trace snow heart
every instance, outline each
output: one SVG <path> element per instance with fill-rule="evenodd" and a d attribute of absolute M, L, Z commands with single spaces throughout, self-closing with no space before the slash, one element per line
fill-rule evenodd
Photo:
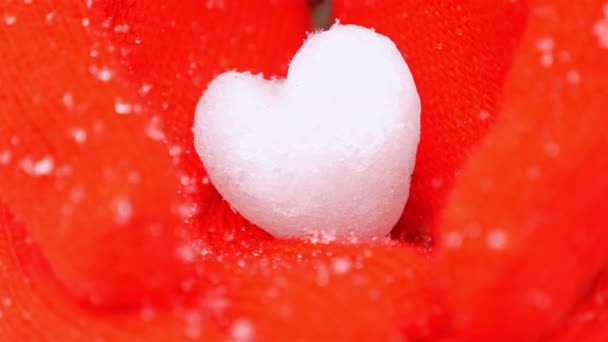
<path fill-rule="evenodd" d="M 228 72 L 217 77 L 210 85 L 197 106 L 194 130 L 196 147 L 213 183 L 228 202 L 245 217 L 277 237 L 304 237 L 319 234 L 330 237 L 366 239 L 385 237 L 398 220 L 407 201 L 420 133 L 420 100 L 411 74 L 399 51 L 391 40 L 368 29 L 357 26 L 336 24 L 329 31 L 312 35 L 294 57 L 286 80 L 265 80 L 263 76 Z"/>

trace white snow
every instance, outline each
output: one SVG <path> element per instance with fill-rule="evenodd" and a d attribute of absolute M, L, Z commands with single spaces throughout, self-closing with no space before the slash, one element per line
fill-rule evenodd
<path fill-rule="evenodd" d="M 241 318 L 235 321 L 232 326 L 231 330 L 231 334 L 232 340 L 238 342 L 242 342 L 249 341 L 253 339 L 254 331 L 252 322 L 250 320 Z"/>
<path fill-rule="evenodd" d="M 337 257 L 332 260 L 332 267 L 335 273 L 338 274 L 343 274 L 348 272 L 351 268 L 352 263 L 348 258 L 344 257 Z"/>
<path fill-rule="evenodd" d="M 372 239 L 385 237 L 400 217 L 409 195 L 410 179 L 414 166 L 420 131 L 420 102 L 413 78 L 402 56 L 390 39 L 364 27 L 336 24 L 328 31 L 311 35 L 293 58 L 286 80 L 265 80 L 263 76 L 230 72 L 221 75 L 211 82 L 196 108 L 194 131 L 196 149 L 205 166 L 211 181 L 227 201 L 245 217 L 275 236 L 308 238 L 325 234 L 340 239 Z"/>
<path fill-rule="evenodd" d="M 96 78 L 102 82 L 108 82 L 112 79 L 113 75 L 112 71 L 107 67 L 103 66 L 101 68 L 95 65 L 90 65 L 89 70 Z M 91 54 L 92 57 L 96 57 L 99 53 L 97 50 L 93 50 L 92 49 Z"/>
<path fill-rule="evenodd" d="M 62 96 L 62 102 L 66 109 L 70 110 L 73 109 L 74 105 L 74 98 L 72 94 L 73 93 L 67 92 Z"/>
<path fill-rule="evenodd" d="M 7 149 L 6 149 L 1 152 L 0 153 L 0 165 L 6 165 L 10 163 L 12 155 L 11 151 Z"/>
<path fill-rule="evenodd" d="M 114 212 L 115 214 L 114 218 L 115 222 L 119 225 L 123 225 L 128 224 L 131 220 L 133 216 L 133 205 L 129 200 L 125 198 L 120 197 L 114 200 Z"/>
<path fill-rule="evenodd" d="M 45 156 L 39 160 L 34 162 L 31 158 L 27 157 L 22 160 L 21 164 L 24 171 L 28 174 L 34 176 L 45 176 L 50 175 L 54 168 L 54 160 L 49 156 Z"/>
<path fill-rule="evenodd" d="M 81 144 L 85 142 L 87 138 L 87 131 L 81 128 L 73 128 L 70 132 L 73 138 L 77 143 Z"/>
<path fill-rule="evenodd" d="M 9 26 L 13 25 L 16 21 L 16 17 L 11 15 L 5 15 L 5 23 L 8 27 Z"/>
<path fill-rule="evenodd" d="M 604 49 L 608 49 L 608 3 L 606 3 L 603 8 L 603 18 L 599 21 L 595 23 L 592 29 L 593 33 L 597 38 L 600 47 Z"/>
<path fill-rule="evenodd" d="M 115 112 L 120 115 L 126 115 L 131 113 L 133 109 L 132 105 L 129 103 L 121 99 L 116 99 L 115 104 Z"/>
<path fill-rule="evenodd" d="M 500 229 L 493 229 L 488 233 L 487 238 L 487 243 L 490 248 L 496 250 L 502 250 L 507 247 L 508 241 L 508 236 L 504 230 Z"/>

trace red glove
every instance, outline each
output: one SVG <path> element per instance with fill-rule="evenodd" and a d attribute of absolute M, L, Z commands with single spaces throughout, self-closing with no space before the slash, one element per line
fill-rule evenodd
<path fill-rule="evenodd" d="M 194 106 L 208 82 L 220 72 L 232 69 L 281 75 L 310 28 L 306 0 L 210 1 L 87 1 L 83 2 L 17 1 L 0 4 L 0 85 L 0 222 L 0 335 L 7 340 L 178 340 L 182 339 L 335 340 L 437 339 L 452 340 L 532 340 L 544 337 L 565 340 L 601 340 L 608 335 L 605 319 L 607 282 L 599 276 L 608 259 L 608 231 L 605 227 L 608 159 L 604 154 L 608 122 L 599 115 L 608 105 L 608 17 L 602 1 L 526 1 L 335 0 L 334 16 L 344 22 L 372 27 L 394 40 L 412 69 L 422 100 L 422 138 L 408 207 L 394 233 L 395 245 L 316 245 L 302 242 L 275 240 L 234 213 L 205 180 L 204 170 L 193 149 L 191 131 Z"/>

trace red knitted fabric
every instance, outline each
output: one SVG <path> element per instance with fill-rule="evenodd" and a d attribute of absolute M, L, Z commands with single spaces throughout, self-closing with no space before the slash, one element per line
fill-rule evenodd
<path fill-rule="evenodd" d="M 608 104 L 608 7 L 604 0 L 573 1 L 559 0 L 334 0 L 334 16 L 343 22 L 372 27 L 393 39 L 411 67 L 422 101 L 422 137 L 409 205 L 394 232 L 392 244 L 327 245 L 274 239 L 233 212 L 207 181 L 201 164 L 193 149 L 191 128 L 195 104 L 209 81 L 221 72 L 233 69 L 281 76 L 310 29 L 308 0 L 217 0 L 195 1 L 95 0 L 89 1 L 11 0 L 0 3 L 0 324 L 2 341 L 51 341 L 304 340 L 386 340 L 521 341 L 543 339 L 566 341 L 601 341 L 608 338 L 608 281 L 602 272 L 608 260 L 606 218 L 608 123 L 601 115 Z"/>

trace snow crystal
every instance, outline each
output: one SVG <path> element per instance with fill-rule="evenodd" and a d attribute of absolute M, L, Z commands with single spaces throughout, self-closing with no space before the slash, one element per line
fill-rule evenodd
<path fill-rule="evenodd" d="M 352 263 L 351 262 L 348 258 L 342 257 L 337 257 L 333 259 L 332 264 L 333 269 L 336 274 L 343 274 L 349 271 L 351 268 Z"/>
<path fill-rule="evenodd" d="M 568 83 L 575 85 L 579 84 L 581 80 L 581 76 L 579 72 L 575 70 L 569 70 L 566 75 Z"/>
<path fill-rule="evenodd" d="M 115 214 L 114 219 L 116 223 L 120 225 L 124 225 L 130 222 L 132 218 L 133 214 L 133 206 L 131 202 L 127 199 L 123 198 L 117 198 L 114 202 L 114 210 Z"/>
<path fill-rule="evenodd" d="M 496 250 L 501 250 L 505 248 L 508 242 L 508 237 L 505 231 L 501 229 L 495 229 L 491 231 L 490 231 L 487 237 L 487 243 L 490 248 Z"/>
<path fill-rule="evenodd" d="M 46 156 L 41 159 L 35 162 L 33 162 L 31 158 L 27 157 L 23 159 L 21 164 L 24 171 L 28 174 L 34 176 L 44 176 L 48 175 L 53 171 L 54 165 L 54 160 L 50 156 Z"/>
<path fill-rule="evenodd" d="M 593 32 L 596 36 L 598 40 L 599 46 L 604 49 L 608 49 L 608 3 L 606 3 L 603 8 L 603 18 L 599 21 L 594 24 L 593 28 Z"/>
<path fill-rule="evenodd" d="M 133 109 L 132 105 L 129 103 L 121 99 L 116 99 L 115 104 L 115 112 L 120 115 L 126 115 L 131 113 Z"/>
<path fill-rule="evenodd" d="M 242 342 L 249 341 L 253 339 L 254 331 L 253 325 L 251 321 L 246 319 L 241 318 L 235 321 L 232 326 L 230 334 L 233 340 L 237 342 Z"/>
<path fill-rule="evenodd" d="M 458 232 L 449 232 L 445 234 L 444 239 L 444 245 L 450 248 L 459 248 L 462 244 L 464 238 L 462 234 Z"/>
<path fill-rule="evenodd" d="M 53 20 L 56 14 L 56 12 L 52 11 L 54 12 L 50 12 L 46 14 L 45 19 L 47 23 L 51 23 Z"/>
<path fill-rule="evenodd" d="M 69 92 L 65 92 L 62 98 L 62 102 L 66 109 L 71 110 L 74 106 L 74 100 L 73 95 Z"/>
<path fill-rule="evenodd" d="M 89 71 L 94 75 L 98 78 L 97 79 L 105 83 L 105 82 L 109 82 L 111 80 L 113 75 L 111 70 L 109 68 L 105 67 L 98 68 L 97 66 L 93 65 L 89 67 Z M 93 49 L 91 52 L 91 56 L 94 57 L 99 53 L 95 49 L 95 56 L 93 56 Z"/>
<path fill-rule="evenodd" d="M 5 15 L 5 24 L 8 26 L 13 25 L 16 21 L 16 17 L 14 16 L 9 15 Z"/>
<path fill-rule="evenodd" d="M 549 67 L 553 64 L 554 60 L 553 51 L 555 44 L 554 40 L 551 38 L 542 38 L 537 41 L 536 44 L 537 49 L 541 52 L 540 62 L 543 67 Z"/>
<path fill-rule="evenodd" d="M 85 17 L 85 18 L 82 19 L 81 23 L 83 27 L 88 27 L 90 23 L 90 20 L 89 19 Z"/>
<path fill-rule="evenodd" d="M 149 124 L 147 126 L 146 130 L 146 134 L 150 139 L 155 140 L 163 140 L 165 139 L 165 135 L 163 131 L 161 126 L 160 119 L 158 116 L 153 116 L 150 120 Z"/>
<path fill-rule="evenodd" d="M 0 152 L 0 165 L 7 165 L 11 160 L 12 155 L 10 150 L 7 149 Z"/>
<path fill-rule="evenodd" d="M 114 28 L 114 32 L 121 33 L 125 33 L 129 31 L 129 27 L 130 28 L 128 24 L 122 24 L 120 25 L 116 25 Z"/>
<path fill-rule="evenodd" d="M 187 337 L 191 339 L 200 339 L 202 332 L 202 323 L 201 325 L 202 318 L 199 312 L 192 311 L 185 315 L 186 326 L 184 332 Z"/>
<path fill-rule="evenodd" d="M 71 135 L 76 142 L 80 144 L 84 143 L 86 141 L 87 137 L 87 133 L 84 129 L 80 128 L 75 128 L 71 130 Z"/>
<path fill-rule="evenodd" d="M 206 8 L 209 9 L 223 9 L 225 6 L 224 0 L 206 0 Z"/>
<path fill-rule="evenodd" d="M 196 254 L 194 248 L 189 244 L 185 244 L 183 245 L 178 247 L 176 252 L 179 259 L 187 263 L 192 263 L 195 259 Z"/>
<path fill-rule="evenodd" d="M 485 110 L 481 110 L 479 114 L 479 118 L 483 121 L 488 120 L 491 116 L 490 112 L 489 112 Z"/>
<path fill-rule="evenodd" d="M 211 82 L 196 108 L 194 131 L 196 149 L 205 166 L 211 181 L 228 202 L 245 217 L 275 236 L 309 238 L 315 230 L 335 239 L 364 239 L 385 238 L 401 215 L 409 194 L 410 176 L 413 171 L 420 131 L 420 102 L 412 76 L 402 56 L 390 39 L 364 27 L 336 24 L 330 30 L 311 35 L 294 57 L 285 80 L 265 80 L 263 76 L 230 72 L 221 75 Z"/>

